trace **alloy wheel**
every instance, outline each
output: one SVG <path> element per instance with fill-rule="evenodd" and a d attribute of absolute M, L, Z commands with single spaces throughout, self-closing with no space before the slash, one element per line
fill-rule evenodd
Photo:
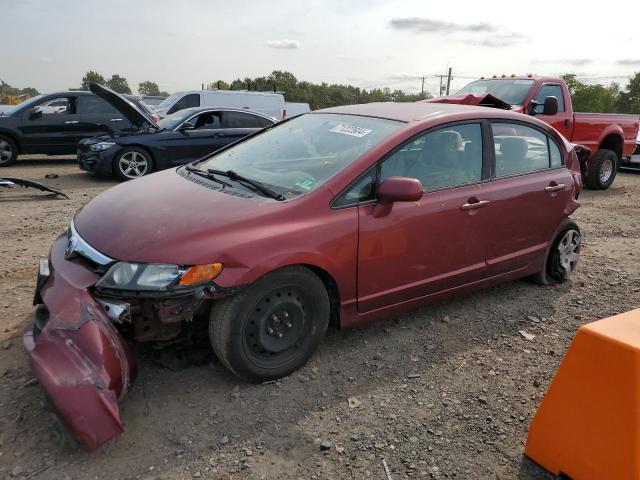
<path fill-rule="evenodd" d="M 613 172 L 613 164 L 612 160 L 607 158 L 603 160 L 600 171 L 600 181 L 604 184 L 606 184 L 610 178 Z"/>
<path fill-rule="evenodd" d="M 0 163 L 8 162 L 13 156 L 13 149 L 10 143 L 4 140 L 0 139 Z"/>
<path fill-rule="evenodd" d="M 118 164 L 120 171 L 125 177 L 133 179 L 138 178 L 148 173 L 149 167 L 149 161 L 142 153 L 135 151 L 128 151 L 119 158 Z"/>
<path fill-rule="evenodd" d="M 567 230 L 561 239 L 557 246 L 558 257 L 557 255 L 559 265 L 557 265 L 559 272 L 564 278 L 568 278 L 577 265 L 579 259 L 580 253 L 581 237 L 579 232 L 575 230 Z"/>

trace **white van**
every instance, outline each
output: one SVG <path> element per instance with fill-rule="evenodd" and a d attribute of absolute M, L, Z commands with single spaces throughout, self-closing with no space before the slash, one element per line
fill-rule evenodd
<path fill-rule="evenodd" d="M 301 114 L 308 113 L 311 111 L 308 103 L 294 102 L 285 102 L 285 112 L 284 117 L 287 118 L 293 117 Z"/>
<path fill-rule="evenodd" d="M 264 114 L 278 120 L 283 119 L 285 114 L 285 103 L 283 95 L 278 93 L 223 90 L 202 90 L 200 91 L 185 91 L 172 94 L 155 107 L 151 107 L 154 113 L 162 118 L 180 110 L 193 107 L 224 107 L 248 110 Z"/>

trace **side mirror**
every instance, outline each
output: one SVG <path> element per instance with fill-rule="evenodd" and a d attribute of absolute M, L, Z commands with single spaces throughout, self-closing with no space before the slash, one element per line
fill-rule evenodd
<path fill-rule="evenodd" d="M 558 113 L 559 106 L 559 102 L 557 97 L 553 96 L 547 96 L 545 99 L 543 109 L 543 115 L 554 115 Z"/>
<path fill-rule="evenodd" d="M 378 217 L 386 215 L 390 212 L 394 202 L 408 202 L 417 201 L 421 199 L 423 195 L 423 188 L 421 183 L 417 178 L 399 177 L 390 177 L 382 182 L 379 186 L 377 191 L 378 201 L 374 208 L 373 213 L 374 217 Z"/>
<path fill-rule="evenodd" d="M 32 119 L 38 118 L 42 116 L 43 114 L 42 110 L 38 107 L 35 107 L 29 110 L 29 118 Z"/>
<path fill-rule="evenodd" d="M 180 132 L 184 132 L 190 130 L 194 130 L 195 128 L 195 124 L 192 123 L 187 121 L 182 124 L 179 129 Z"/>

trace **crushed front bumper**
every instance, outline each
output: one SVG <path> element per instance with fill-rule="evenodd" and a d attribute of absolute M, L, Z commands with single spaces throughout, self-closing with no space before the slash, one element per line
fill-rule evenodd
<path fill-rule="evenodd" d="M 41 265 L 35 301 L 42 303 L 37 320 L 26 332 L 23 339 L 29 354 L 34 373 L 40 381 L 65 424 L 84 448 L 92 450 L 115 437 L 123 431 L 117 402 L 124 397 L 132 384 L 136 372 L 135 361 L 125 342 L 109 319 L 104 309 L 90 294 L 88 290 L 99 277 L 79 261 L 65 260 L 64 255 L 66 236 L 62 235 L 55 242 L 51 250 L 49 261 Z"/>

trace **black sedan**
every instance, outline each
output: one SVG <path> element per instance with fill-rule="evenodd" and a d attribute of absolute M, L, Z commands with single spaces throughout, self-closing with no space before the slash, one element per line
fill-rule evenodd
<path fill-rule="evenodd" d="M 77 155 L 80 168 L 91 173 L 114 175 L 122 180 L 134 179 L 152 172 L 194 161 L 222 147 L 276 122 L 273 118 L 258 113 L 228 108 L 205 107 L 185 109 L 168 116 L 156 124 L 148 115 L 122 96 L 102 86 L 92 85 L 91 90 L 111 104 L 133 123 L 141 126 L 140 130 L 132 134 L 115 133 L 79 141 Z"/>

